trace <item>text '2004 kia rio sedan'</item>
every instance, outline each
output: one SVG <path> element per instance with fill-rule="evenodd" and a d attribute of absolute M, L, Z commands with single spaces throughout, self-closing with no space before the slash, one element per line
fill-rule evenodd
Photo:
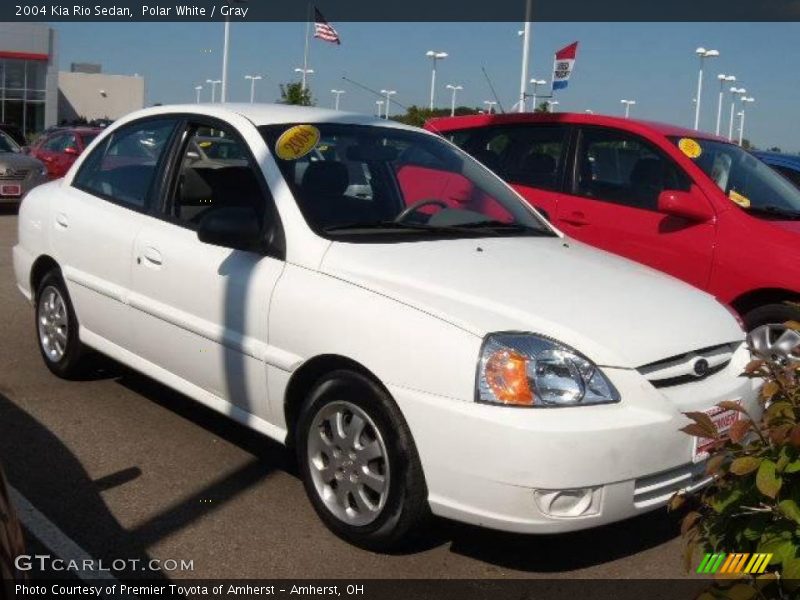
<path fill-rule="evenodd" d="M 14 263 L 19 289 L 35 304 L 37 336 L 45 363 L 57 375 L 69 377 L 80 368 L 85 347 L 104 353 L 275 439 L 295 446 L 305 488 L 320 517 L 336 534 L 365 547 L 386 548 L 408 537 L 429 513 L 497 529 L 521 532 L 562 532 L 604 524 L 664 505 L 676 490 L 703 485 L 704 444 L 678 430 L 688 422 L 683 411 L 708 411 L 720 424 L 730 419 L 714 405 L 728 399 L 758 410 L 752 381 L 738 377 L 749 358 L 740 324 L 716 299 L 650 269 L 569 240 L 547 223 L 498 177 L 448 142 L 423 131 L 366 116 L 274 105 L 191 106 L 149 108 L 119 121 L 98 137 L 63 179 L 35 189 L 22 204 Z M 226 154 L 204 160 L 195 148 L 224 139 Z"/>

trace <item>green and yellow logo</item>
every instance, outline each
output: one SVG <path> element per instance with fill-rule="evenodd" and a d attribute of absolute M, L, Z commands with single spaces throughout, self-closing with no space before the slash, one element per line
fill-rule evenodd
<path fill-rule="evenodd" d="M 703 574 L 715 574 L 719 573 L 726 574 L 759 574 L 764 573 L 773 555 L 770 553 L 733 553 L 729 554 L 723 553 L 706 553 L 696 572 Z"/>

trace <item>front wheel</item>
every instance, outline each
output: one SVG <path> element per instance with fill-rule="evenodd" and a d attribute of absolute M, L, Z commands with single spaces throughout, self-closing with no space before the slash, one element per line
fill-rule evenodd
<path fill-rule="evenodd" d="M 348 371 L 339 371 L 329 375 L 316 385 L 304 404 L 298 423 L 297 440 L 297 456 L 305 488 L 318 515 L 333 532 L 355 545 L 374 550 L 389 550 L 409 541 L 428 515 L 427 492 L 421 466 L 413 440 L 403 417 L 391 398 L 378 386 L 362 375 Z"/>

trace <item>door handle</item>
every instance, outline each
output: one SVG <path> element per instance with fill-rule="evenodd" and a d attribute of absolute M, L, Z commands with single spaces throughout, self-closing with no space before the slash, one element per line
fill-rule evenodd
<path fill-rule="evenodd" d="M 153 265 L 160 266 L 162 265 L 162 256 L 160 252 L 156 249 L 152 247 L 147 247 L 144 251 L 143 255 L 145 260 Z"/>
<path fill-rule="evenodd" d="M 586 218 L 585 214 L 579 211 L 575 211 L 566 216 L 561 218 L 561 221 L 577 227 L 585 226 L 590 224 L 589 220 Z"/>
<path fill-rule="evenodd" d="M 56 222 L 59 226 L 63 228 L 67 228 L 68 226 L 68 219 L 65 213 L 57 213 L 55 218 Z"/>

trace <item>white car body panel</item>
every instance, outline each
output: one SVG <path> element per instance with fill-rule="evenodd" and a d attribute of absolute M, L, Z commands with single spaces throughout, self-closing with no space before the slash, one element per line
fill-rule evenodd
<path fill-rule="evenodd" d="M 13 250 L 18 289 L 31 300 L 31 273 L 37 260 L 47 256 L 60 266 L 81 325 L 81 341 L 280 442 L 288 437 L 284 396 L 292 376 L 309 361 L 322 356 L 341 356 L 372 373 L 398 403 L 419 451 L 434 513 L 468 522 L 519 532 L 553 532 L 579 529 L 617 520 L 663 505 L 672 491 L 700 483 L 680 470 L 692 468 L 693 440 L 677 430 L 687 422 L 683 410 L 707 410 L 721 400 L 741 400 L 750 411 L 758 412 L 755 384 L 738 376 L 747 360 L 747 350 L 741 345 L 728 366 L 706 380 L 657 390 L 635 368 L 694 350 L 744 340 L 736 320 L 710 296 L 654 271 L 561 237 L 473 239 L 383 244 L 332 243 L 311 231 L 256 125 L 329 121 L 402 128 L 406 126 L 362 115 L 270 105 L 191 105 L 146 109 L 119 120 L 93 142 L 63 180 L 37 187 L 23 201 L 19 216 L 19 243 Z M 203 114 L 229 122 L 249 146 L 270 189 L 286 237 L 286 261 L 201 243 L 193 231 L 110 203 L 71 187 L 72 178 L 103 137 L 136 118 L 170 114 Z M 618 404 L 533 410 L 475 403 L 475 370 L 485 334 L 499 331 L 536 332 L 570 345 L 600 365 L 623 398 Z M 565 490 L 596 487 L 598 512 L 581 518 L 558 518 L 542 513 L 534 501 L 534 490 Z"/>

